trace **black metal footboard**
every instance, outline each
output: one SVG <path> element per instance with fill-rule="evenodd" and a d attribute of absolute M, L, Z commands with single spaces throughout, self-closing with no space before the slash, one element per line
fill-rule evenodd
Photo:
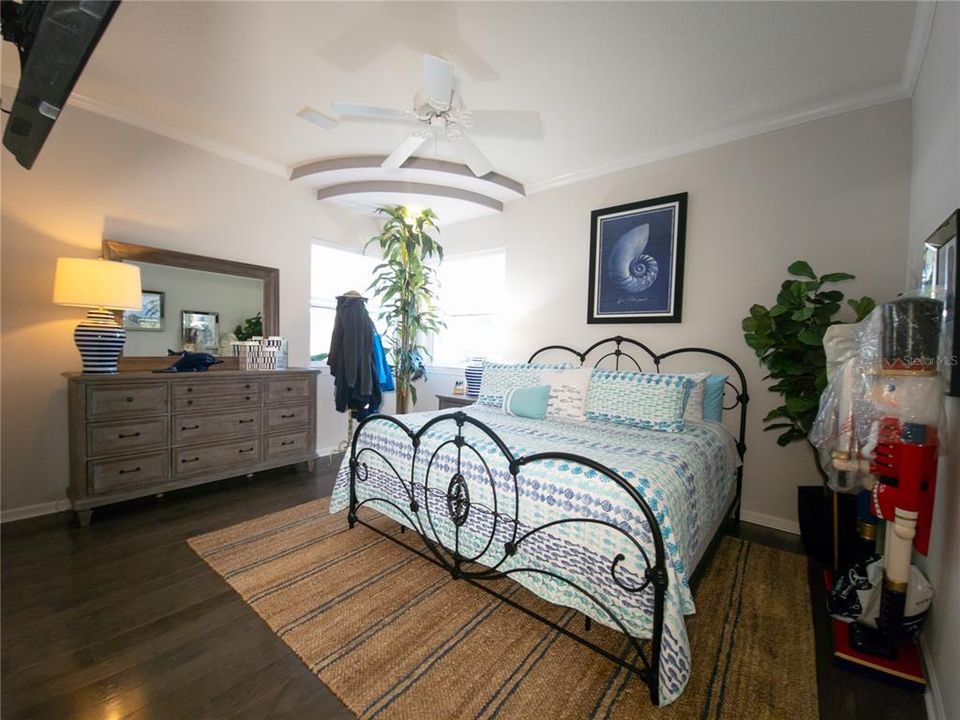
<path fill-rule="evenodd" d="M 351 443 L 348 523 L 352 529 L 358 522 L 404 546 L 450 572 L 452 577 L 472 584 L 637 674 L 649 686 L 651 701 L 658 706 L 664 607 L 668 579 L 662 534 L 654 513 L 637 490 L 618 473 L 584 456 L 563 452 L 547 452 L 517 458 L 490 427 L 460 411 L 434 417 L 415 432 L 394 416 L 374 415 L 360 423 Z M 629 508 L 637 507 L 637 526 L 631 531 L 600 517 L 560 516 L 536 526 L 524 525 L 519 477 L 524 467 L 551 461 L 574 464 L 609 479 L 623 492 Z M 607 625 L 619 629 L 629 641 L 627 651 L 620 656 L 531 609 L 495 587 L 490 582 L 522 573 L 537 575 L 570 590 Z M 590 524 L 626 539 L 632 558 L 621 552 L 610 558 L 593 552 L 593 562 L 573 574 L 550 562 L 550 531 L 575 524 Z M 385 451 L 364 443 L 364 430 L 377 423 L 392 423 L 408 437 L 412 450 L 408 477 L 400 473 Z M 420 549 L 358 517 L 358 509 L 367 504 L 394 512 L 425 541 Z M 633 607 L 647 607 L 652 593 L 652 630 L 649 642 L 630 633 L 615 605 L 603 599 L 613 593 Z M 502 454 L 502 466 L 488 459 L 463 433 L 471 425 Z M 422 446 L 428 430 L 445 430 L 449 425 L 450 437 L 429 439 L 434 448 Z M 585 614 L 585 630 L 590 630 L 590 616 Z"/>

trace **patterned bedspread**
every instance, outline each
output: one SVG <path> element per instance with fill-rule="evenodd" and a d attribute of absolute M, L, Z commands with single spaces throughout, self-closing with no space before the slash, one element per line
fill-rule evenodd
<path fill-rule="evenodd" d="M 630 593 L 621 586 L 638 587 L 647 563 L 623 531 L 633 536 L 653 563 L 654 549 L 649 527 L 635 502 L 614 481 L 589 468 L 561 460 L 548 460 L 522 466 L 515 485 L 502 452 L 483 431 L 466 423 L 463 435 L 470 446 L 462 449 L 461 469 L 469 492 L 469 511 L 457 534 L 446 491 L 457 468 L 456 425 L 451 418 L 429 428 L 416 452 L 404 432 L 390 421 L 376 421 L 365 426 L 358 445 L 360 461 L 368 466 L 356 488 L 359 501 L 372 497 L 390 498 L 398 507 L 373 500 L 367 505 L 414 529 L 417 521 L 449 549 L 457 542 L 461 556 L 491 567 L 503 558 L 503 544 L 511 539 L 518 513 L 519 537 L 529 530 L 566 516 L 607 521 L 620 530 L 595 522 L 560 523 L 529 535 L 497 569 L 531 568 L 534 572 L 518 572 L 510 577 L 548 601 L 577 609 L 599 622 L 618 630 L 608 613 L 566 583 L 573 582 L 592 593 L 615 614 L 635 638 L 651 638 L 653 620 L 653 589 Z M 696 611 L 687 580 L 731 499 L 738 460 L 733 437 L 719 422 L 690 422 L 682 433 L 666 433 L 595 422 L 525 419 L 508 416 L 489 406 L 473 405 L 463 410 L 495 431 L 516 457 L 543 452 L 565 452 L 583 455 L 616 471 L 636 488 L 657 517 L 664 541 L 669 582 L 666 594 L 660 676 L 660 703 L 670 703 L 681 694 L 691 671 L 689 647 L 683 616 Z M 330 504 L 331 513 L 349 506 L 349 458 L 343 459 Z M 403 415 L 402 421 L 414 431 L 441 412 Z M 616 569 L 617 583 L 610 569 L 618 552 L 627 557 Z M 416 519 L 410 509 L 411 492 L 419 505 Z M 536 571 L 559 574 L 562 581 Z"/>

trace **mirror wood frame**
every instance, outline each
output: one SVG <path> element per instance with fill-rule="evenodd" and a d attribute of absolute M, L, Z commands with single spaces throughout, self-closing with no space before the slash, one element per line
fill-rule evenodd
<path fill-rule="evenodd" d="M 263 284 L 263 297 L 262 308 L 263 330 L 265 336 L 279 335 L 279 269 L 270 267 L 116 241 L 102 239 L 101 254 L 103 259 L 115 261 L 133 261 L 230 275 L 261 280 Z M 119 371 L 135 371 L 156 369 L 171 364 L 169 356 L 120 356 Z M 237 365 L 236 358 L 224 358 L 224 364 L 212 366 L 211 370 L 222 369 L 235 369 Z"/>

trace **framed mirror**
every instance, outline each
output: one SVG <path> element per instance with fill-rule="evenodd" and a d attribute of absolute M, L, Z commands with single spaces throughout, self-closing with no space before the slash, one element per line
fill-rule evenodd
<path fill-rule="evenodd" d="M 127 331 L 127 340 L 120 362 L 120 370 L 151 370 L 166 367 L 172 363 L 167 351 L 190 350 L 208 352 L 222 357 L 226 363 L 213 367 L 226 369 L 237 367 L 230 348 L 230 341 L 255 336 L 279 335 L 279 269 L 264 266 L 104 239 L 102 243 L 102 258 L 109 260 L 134 263 L 140 267 L 143 302 L 141 309 L 123 312 L 123 323 Z"/>

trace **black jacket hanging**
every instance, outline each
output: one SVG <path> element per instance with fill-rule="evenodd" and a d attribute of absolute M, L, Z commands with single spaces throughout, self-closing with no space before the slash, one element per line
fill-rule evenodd
<path fill-rule="evenodd" d="M 377 411 L 382 401 L 382 396 L 373 353 L 373 339 L 374 327 L 365 306 L 365 299 L 357 294 L 350 293 L 337 297 L 337 309 L 327 362 L 335 379 L 335 404 L 338 412 L 343 412 L 350 408 L 360 418 Z"/>

